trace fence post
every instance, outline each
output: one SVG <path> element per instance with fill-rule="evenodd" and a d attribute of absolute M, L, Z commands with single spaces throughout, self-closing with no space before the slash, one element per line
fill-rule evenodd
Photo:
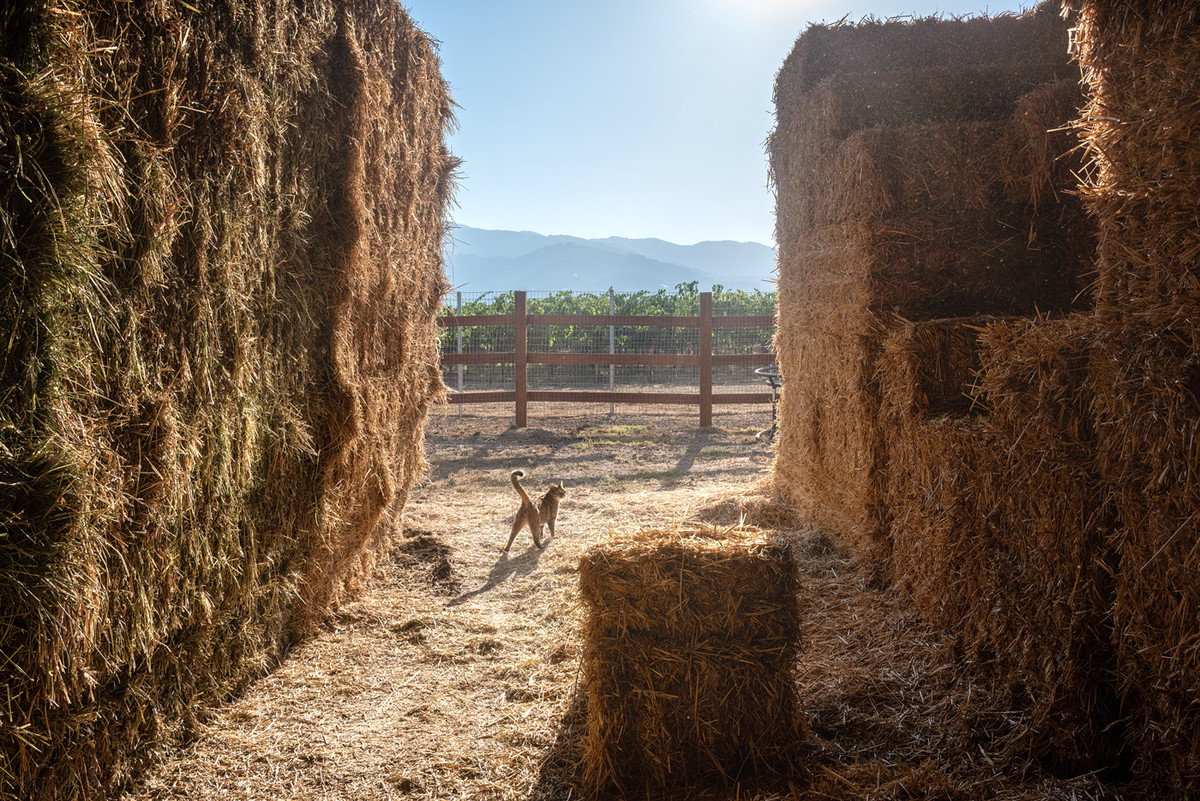
<path fill-rule="evenodd" d="M 463 390 L 464 366 L 460 363 L 457 367 L 457 389 L 460 394 L 460 399 L 457 405 L 458 416 L 462 417 L 463 411 L 463 405 L 461 401 L 461 394 Z M 462 355 L 462 325 L 456 326 L 457 354 Z M 462 314 L 462 291 L 457 291 L 456 316 L 461 318 Z"/>
<path fill-rule="evenodd" d="M 524 428 L 527 424 L 527 314 L 526 291 L 514 291 L 514 309 L 515 365 L 515 414 L 516 418 L 515 422 L 516 428 Z"/>
<path fill-rule="evenodd" d="M 615 326 L 609 325 L 609 354 L 615 354 Z M 610 316 L 615 314 L 615 306 L 614 289 L 610 286 L 608 291 L 609 311 Z M 609 392 L 615 391 L 615 365 L 609 364 Z M 615 404 L 610 401 L 610 417 L 614 416 L 615 412 Z"/>
<path fill-rule="evenodd" d="M 699 362 L 700 366 L 700 427 L 708 427 L 712 425 L 712 342 L 713 321 L 712 292 L 702 292 L 700 296 Z"/>

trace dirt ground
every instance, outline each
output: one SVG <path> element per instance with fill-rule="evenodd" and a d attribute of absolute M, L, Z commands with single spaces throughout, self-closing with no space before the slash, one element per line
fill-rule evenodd
<path fill-rule="evenodd" d="M 769 406 L 718 410 L 714 428 L 701 430 L 685 407 L 607 415 L 607 406 L 566 411 L 534 407 L 526 430 L 509 429 L 511 409 L 453 408 L 435 412 L 426 438 L 430 472 L 411 497 L 402 529 L 362 598 L 343 606 L 320 634 L 296 648 L 282 665 L 206 722 L 198 738 L 174 751 L 125 799 L 569 799 L 581 796 L 574 780 L 585 713 L 578 690 L 581 616 L 576 594 L 576 565 L 589 540 L 613 528 L 629 530 L 718 513 L 732 523 L 737 504 L 711 502 L 748 489 L 768 472 L 773 452 L 755 433 L 770 424 Z M 947 649 L 889 592 L 871 587 L 822 533 L 798 526 L 789 531 L 799 561 L 803 627 L 797 675 L 801 706 L 814 744 L 811 773 L 755 788 L 696 789 L 694 797 L 781 799 L 1118 799 L 1096 776 L 1053 777 L 971 739 L 971 715 L 987 715 Z M 524 532 L 508 554 L 502 551 L 515 507 L 509 472 L 524 469 L 531 492 L 554 480 L 567 485 L 557 534 L 541 552 Z"/>

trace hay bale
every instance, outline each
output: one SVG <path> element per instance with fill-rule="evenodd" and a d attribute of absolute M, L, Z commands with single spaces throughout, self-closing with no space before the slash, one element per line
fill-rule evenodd
<path fill-rule="evenodd" d="M 1048 83 L 1069 85 L 1080 77 L 1078 67 L 1067 58 L 1068 26 L 1052 3 L 1045 3 L 1023 16 L 979 17 L 962 20 L 927 19 L 810 26 L 799 38 L 777 77 L 774 95 L 777 123 L 768 140 L 773 179 L 778 185 L 793 175 L 808 184 L 825 170 L 844 138 L 877 127 L 887 130 L 948 123 L 1001 123 L 1010 119 L 1018 99 Z M 1059 128 L 1073 116 L 1074 107 L 1047 128 Z"/>
<path fill-rule="evenodd" d="M 1006 732 L 1014 747 L 1032 753 L 1061 770 L 1099 769 L 1122 764 L 1124 743 L 1119 721 L 1122 711 L 1112 680 L 1112 573 L 1117 563 L 1111 544 L 1113 510 L 1108 489 L 1101 482 L 1094 463 L 1096 441 L 1088 372 L 1095 348 L 1096 324 L 1090 313 L 1051 320 L 996 322 L 984 333 L 980 391 L 990 407 L 987 422 L 999 448 L 1000 462 L 995 481 L 986 482 L 976 496 L 985 524 L 1000 536 L 995 558 L 1012 567 L 1012 578 L 998 576 L 992 610 L 978 609 L 977 640 L 997 656 L 994 681 L 1025 714 L 1016 730 Z"/>
<path fill-rule="evenodd" d="M 1087 224 L 1072 228 L 1070 223 L 1086 223 L 1081 217 L 1063 222 L 1058 209 L 1047 208 L 1044 214 L 1017 207 L 993 208 L 986 210 L 961 209 L 957 215 L 944 217 L 920 215 L 890 217 L 882 223 L 831 225 L 791 242 L 786 266 L 781 262 L 780 291 L 790 288 L 800 292 L 808 303 L 858 304 L 884 320 L 893 315 L 915 320 L 990 314 L 1013 315 L 1034 314 L 1038 309 L 1064 310 L 1087 301 L 1080 295 L 1086 260 L 1067 248 L 1092 241 Z"/>
<path fill-rule="evenodd" d="M 893 575 L 930 621 L 953 631 L 974 665 L 974 678 L 984 680 L 1005 712 L 984 728 L 987 737 L 1063 770 L 1088 770 L 1117 764 L 1121 748 L 1120 733 L 1110 725 L 1120 714 L 1111 680 L 1110 577 L 1114 563 L 1108 545 L 1111 510 L 1093 465 L 1094 441 L 1087 378 L 1096 326 L 1088 314 L 1053 320 L 931 321 L 908 326 L 888 339 L 883 374 L 889 417 L 889 504 L 892 511 Z M 944 414 L 921 388 L 932 384 L 945 392 L 969 374 L 974 415 Z"/>
<path fill-rule="evenodd" d="M 972 502 L 971 483 L 988 474 L 986 458 L 994 452 L 983 421 L 976 386 L 979 363 L 979 334 L 988 318 L 963 318 L 903 323 L 887 336 L 879 365 L 885 450 L 888 460 L 885 503 L 890 516 L 888 538 L 892 548 L 890 578 L 911 596 L 926 618 L 935 625 L 958 629 L 986 582 L 983 553 L 985 546 Z"/>
<path fill-rule="evenodd" d="M 1059 85 L 1050 93 L 1042 85 L 1071 78 L 1065 22 L 1046 6 L 1024 17 L 812 27 L 801 36 L 776 83 L 777 125 L 770 138 L 772 178 L 776 185 L 780 304 L 775 343 L 785 377 L 775 469 L 777 491 L 849 543 L 860 556 L 887 572 L 886 452 L 877 375 L 885 336 L 902 319 L 923 320 L 984 314 L 1020 314 L 1069 309 L 1079 303 L 1085 274 L 1090 268 L 1091 227 L 1079 204 L 1059 191 L 1070 172 L 1046 155 L 1060 144 L 1047 128 L 1037 135 L 1035 128 L 1060 113 L 1059 128 L 1076 109 Z M 968 41 L 980 43 L 974 67 L 956 63 L 953 54 L 964 55 Z M 979 93 L 978 84 L 999 77 L 995 89 Z M 902 106 L 881 98 L 905 97 Z M 879 86 L 865 91 L 872 74 Z"/>
<path fill-rule="evenodd" d="M 793 104 L 777 104 L 780 121 L 778 131 L 794 137 L 796 141 L 815 145 L 843 139 L 858 131 L 876 127 L 901 128 L 908 125 L 944 122 L 982 122 L 1007 120 L 1018 97 L 1038 87 L 1043 78 L 1032 75 L 1024 62 L 999 64 L 958 64 L 884 71 L 838 72 L 830 74 L 808 91 L 796 96 Z M 782 154 L 791 150 L 785 147 L 773 147 Z"/>
<path fill-rule="evenodd" d="M 1070 76 L 1073 67 L 1065 58 L 1068 23 L 1059 13 L 1059 4 L 1045 1 L 1030 12 L 1020 15 L 981 16 L 955 20 L 934 18 L 886 20 L 865 19 L 856 24 L 843 22 L 810 26 L 798 40 L 781 69 L 794 77 L 777 85 L 776 106 L 791 106 L 795 95 L 807 93 L 828 76 L 849 73 L 893 74 L 907 70 L 967 65 L 1026 64 L 1032 81 L 1039 83 Z"/>
<path fill-rule="evenodd" d="M 780 398 L 780 415 L 789 422 L 778 430 L 773 477 L 776 490 L 808 520 L 845 540 L 866 566 L 886 561 L 886 531 L 880 502 L 884 492 L 882 431 L 877 424 L 879 399 L 874 376 L 879 320 L 859 303 L 812 301 L 794 287 L 803 277 L 781 274 L 776 344 L 789 379 Z"/>
<path fill-rule="evenodd" d="M 1196 470 L 1200 425 L 1200 230 L 1200 167 L 1194 133 L 1200 125 L 1200 11 L 1194 3 L 1171 0 L 1151 4 L 1090 0 L 1073 3 L 1081 15 L 1076 45 L 1091 95 L 1080 121 L 1081 134 L 1096 163 L 1082 189 L 1100 229 L 1096 314 L 1102 329 L 1092 367 L 1098 468 L 1115 501 L 1117 525 L 1113 546 L 1119 555 L 1113 615 L 1117 653 L 1116 673 L 1129 716 L 1129 739 L 1137 755 L 1137 767 L 1178 797 L 1193 797 L 1200 786 L 1200 653 L 1195 644 L 1200 638 L 1200 587 L 1194 578 L 1200 567 L 1200 475 Z"/>
<path fill-rule="evenodd" d="M 588 549 L 580 564 L 580 593 L 589 610 L 584 632 L 583 670 L 588 712 L 584 757 L 585 786 L 593 796 L 615 791 L 623 795 L 675 789 L 701 782 L 732 781 L 748 776 L 791 772 L 800 760 L 801 736 L 796 712 L 793 666 L 798 644 L 799 617 L 795 569 L 788 547 L 755 528 L 683 527 L 615 534 Z"/>
<path fill-rule="evenodd" d="M 1083 204 L 1076 198 L 1078 177 L 1086 172 L 1088 162 L 1084 149 L 1079 146 L 1072 124 L 1085 104 L 1083 87 L 1078 75 L 1043 84 L 1020 97 L 1007 131 L 1004 144 L 1005 158 L 1000 168 L 1007 200 L 1038 206 L 1045 198 L 1077 218 Z M 1095 246 L 1089 242 L 1079 244 L 1090 254 Z"/>
<path fill-rule="evenodd" d="M 880 367 L 880 379 L 885 419 L 896 426 L 911 418 L 929 418 L 983 411 L 976 385 L 980 366 L 979 336 L 993 318 L 985 316 L 913 322 L 907 321 L 893 329 L 884 343 Z"/>
<path fill-rule="evenodd" d="M 788 230 L 817 228 L 840 221 L 879 218 L 886 215 L 907 216 L 922 211 L 940 216 L 953 215 L 961 202 L 968 209 L 986 209 L 996 204 L 997 188 L 1003 187 L 1005 200 L 1037 208 L 1044 197 L 1082 218 L 1081 205 L 1071 194 L 1084 167 L 1083 151 L 1078 148 L 1070 126 L 1084 100 L 1077 76 L 1031 86 L 1026 65 L 981 69 L 927 70 L 915 74 L 831 76 L 809 95 L 802 96 L 800 108 L 779 108 L 777 125 L 769 139 L 772 178 L 778 187 L 791 181 L 797 207 L 788 210 Z"/>
<path fill-rule="evenodd" d="M 908 218 L 918 214 L 926 219 L 935 214 L 945 215 L 960 209 L 988 209 L 992 204 L 989 189 L 999 178 L 999 167 L 1004 155 L 995 145 L 1005 132 L 1006 123 L 969 123 L 947 122 L 901 126 L 876 126 L 855 132 L 804 161 L 804 170 L 781 170 L 776 177 L 781 192 L 785 190 L 797 203 L 788 208 L 788 225 L 808 232 L 832 225 L 857 222 L 876 223 L 886 218 Z"/>
<path fill-rule="evenodd" d="M 974 499 L 983 482 L 997 474 L 994 455 L 998 447 L 980 418 L 973 416 L 944 416 L 911 420 L 901 436 L 889 441 L 887 502 L 890 515 L 891 577 L 896 586 L 908 595 L 928 622 L 956 633 L 968 645 L 974 642 L 972 627 L 979 609 L 990 600 L 994 582 L 991 575 L 991 543 Z"/>
<path fill-rule="evenodd" d="M 391 525 L 421 467 L 420 438 L 425 413 L 442 389 L 437 368 L 435 315 L 445 283 L 439 255 L 452 161 L 442 142 L 450 105 L 430 43 L 394 3 L 324 1 L 270 10 L 235 0 L 200 0 L 187 4 L 148 1 L 18 3 L 0 13 L 0 322 L 7 333 L 0 357 L 0 795 L 30 798 L 109 798 L 141 769 L 162 741 L 193 726 L 198 707 L 223 699 L 273 662 L 335 599 Z"/>

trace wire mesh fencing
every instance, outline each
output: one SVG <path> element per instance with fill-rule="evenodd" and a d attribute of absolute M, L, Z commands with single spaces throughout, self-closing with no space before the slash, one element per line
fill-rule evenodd
<path fill-rule="evenodd" d="M 683 284 L 672 295 L 663 290 L 656 292 L 527 292 L 527 347 L 529 354 L 699 355 L 700 331 L 696 325 L 639 325 L 634 321 L 592 323 L 585 320 L 539 322 L 538 316 L 696 317 L 700 313 L 701 295 L 695 284 Z M 531 390 L 630 391 L 676 391 L 700 386 L 699 366 L 691 365 L 637 364 L 549 364 L 532 361 L 527 368 L 526 387 Z M 453 391 L 514 391 L 516 370 L 510 355 L 517 349 L 512 325 L 468 324 L 443 328 L 441 345 L 443 354 L 470 354 L 476 360 L 466 364 L 443 364 L 443 380 Z M 713 316 L 717 318 L 712 335 L 713 355 L 772 354 L 773 325 L 728 327 L 720 325 L 719 317 L 774 317 L 777 302 L 775 293 L 728 291 L 716 286 L 712 294 Z M 443 316 L 478 319 L 512 315 L 515 308 L 514 292 L 458 293 L 448 294 L 443 307 Z M 711 370 L 714 387 L 761 387 L 763 381 L 754 374 L 755 364 L 715 364 Z M 486 361 L 486 354 L 497 354 L 497 361 Z"/>

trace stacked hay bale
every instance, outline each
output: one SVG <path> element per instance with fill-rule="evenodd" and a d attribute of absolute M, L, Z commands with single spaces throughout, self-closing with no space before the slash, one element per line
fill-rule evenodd
<path fill-rule="evenodd" d="M 1077 69 L 1068 62 L 1066 24 L 1052 7 L 1017 17 L 814 26 L 801 36 L 776 83 L 777 126 L 770 139 L 771 169 L 776 188 L 780 300 L 776 342 L 785 379 L 775 471 L 777 489 L 821 525 L 837 533 L 874 565 L 887 563 L 886 449 L 876 374 L 882 343 L 897 314 L 916 320 L 989 313 L 1023 314 L 1068 307 L 1075 301 L 1086 262 L 1087 223 L 1077 203 L 1044 201 L 1069 168 L 1045 155 L 1058 150 L 1047 130 L 1071 118 L 1077 106 Z"/>
<path fill-rule="evenodd" d="M 989 530 L 994 569 L 987 598 L 976 603 L 970 618 L 976 624 L 967 630 L 977 647 L 995 655 L 993 682 L 1007 692 L 1001 701 L 1024 713 L 1019 726 L 1004 732 L 1016 746 L 1063 770 L 1108 769 L 1121 765 L 1125 757 L 1120 709 L 1112 681 L 1110 598 L 1115 559 L 1110 546 L 1112 507 L 1094 467 L 1095 439 L 1088 374 L 1097 328 L 1089 313 L 1052 320 L 1032 319 L 992 324 L 982 338 L 983 363 L 979 383 L 989 408 L 986 424 L 995 444 L 989 478 L 971 490 L 980 509 L 976 519 Z"/>
<path fill-rule="evenodd" d="M 580 593 L 588 607 L 583 660 L 588 716 L 584 754 L 585 785 L 593 796 L 614 792 L 626 796 L 676 789 L 701 782 L 726 781 L 778 771 L 786 775 L 799 763 L 801 742 L 793 676 L 799 621 L 795 568 L 787 546 L 752 528 L 684 527 L 614 535 L 586 551 L 580 566 Z"/>
<path fill-rule="evenodd" d="M 1068 770 L 1110 764 L 1121 749 L 1115 695 L 1109 675 L 1108 572 L 1114 561 L 1106 539 L 1111 513 L 1091 460 L 1094 438 L 1085 379 L 1095 328 L 1089 315 L 1061 313 L 1089 303 L 1083 288 L 1092 265 L 1093 227 L 1072 193 L 1082 161 L 1066 128 L 1082 104 L 1077 69 L 1068 62 L 1066 24 L 1055 6 L 1045 5 L 1026 17 L 812 29 L 801 37 L 776 86 L 780 122 L 770 144 L 779 197 L 780 287 L 779 351 L 786 382 L 775 482 L 820 524 L 839 533 L 882 575 L 907 590 L 929 621 L 951 629 L 1010 715 L 990 735 Z M 973 67 L 951 63 L 969 52 Z"/>
<path fill-rule="evenodd" d="M 271 662 L 336 596 L 398 514 L 421 465 L 420 438 L 425 412 L 442 389 L 436 365 L 436 309 L 445 284 L 439 255 L 452 161 L 442 143 L 450 105 L 430 43 L 395 4 L 373 0 L 247 3 L 238 0 L 114 3 L 55 1 L 9 3 L 0 14 L 0 324 L 5 332 L 0 362 L 0 797 L 108 798 L 137 772 L 158 742 L 192 723 L 197 706 L 224 697 Z"/>
<path fill-rule="evenodd" d="M 1200 587 L 1195 578 L 1200 567 L 1200 328 L 1200 170 L 1194 133 L 1200 126 L 1200 7 L 1182 0 L 1147 3 L 1081 0 L 1077 48 L 1092 95 L 1081 121 L 1083 136 L 1097 162 L 1085 191 L 1100 230 L 1096 315 L 1102 331 L 1092 368 L 1099 469 L 1115 501 L 1119 525 L 1113 547 L 1119 552 L 1113 616 L 1118 652 L 1117 670 L 1126 706 L 1132 710 L 1129 731 L 1142 771 L 1156 773 L 1182 797 L 1194 797 L 1200 790 Z"/>
<path fill-rule="evenodd" d="M 1107 616 L 1112 558 L 1107 541 L 1111 513 L 1093 464 L 1095 440 L 1087 378 L 1096 325 L 1088 314 L 1052 319 L 932 321 L 908 325 L 889 338 L 882 363 L 889 428 L 889 507 L 892 512 L 893 575 L 931 622 L 952 630 L 1006 714 L 988 727 L 983 719 L 969 721 L 974 729 L 983 724 L 992 739 L 1068 771 L 1110 767 L 1120 759 L 1119 715 L 1111 679 L 1111 632 Z M 967 383 L 973 398 L 956 408 L 930 402 Z"/>
<path fill-rule="evenodd" d="M 883 399 L 882 413 L 888 433 L 889 474 L 887 503 L 891 519 L 892 578 L 913 597 L 927 619 L 939 626 L 958 624 L 980 593 L 986 578 L 982 553 L 985 546 L 975 523 L 976 508 L 967 489 L 988 471 L 978 462 L 992 451 L 980 414 L 982 410 L 971 391 L 979 366 L 979 334 L 989 318 L 979 317 L 904 323 L 887 338 L 880 361 L 880 381 Z"/>

